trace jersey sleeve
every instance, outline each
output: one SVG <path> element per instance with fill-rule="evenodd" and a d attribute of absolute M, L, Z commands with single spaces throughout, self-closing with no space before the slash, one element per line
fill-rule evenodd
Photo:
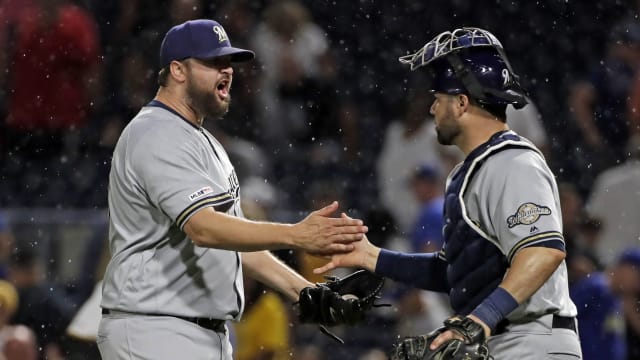
<path fill-rule="evenodd" d="M 554 248 L 564 251 L 564 240 L 562 234 L 562 223 L 557 188 L 553 175 L 540 155 L 532 150 L 522 149 L 507 149 L 489 158 L 472 181 L 469 197 L 469 215 L 472 221 L 477 221 L 488 236 L 493 237 L 500 246 L 510 262 L 519 250 L 532 246 L 540 246 Z"/>
<path fill-rule="evenodd" d="M 211 206 L 218 208 L 235 201 L 223 182 L 224 176 L 215 176 L 208 170 L 206 152 L 199 148 L 196 140 L 178 136 L 174 133 L 169 136 L 150 136 L 148 140 L 136 146 L 136 153 L 132 155 L 132 161 L 135 169 L 143 184 L 150 202 L 173 220 L 181 230 L 187 220 L 200 209 Z"/>

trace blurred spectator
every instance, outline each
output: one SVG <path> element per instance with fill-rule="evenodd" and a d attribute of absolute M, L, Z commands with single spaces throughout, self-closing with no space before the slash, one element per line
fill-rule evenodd
<path fill-rule="evenodd" d="M 630 296 L 635 297 L 640 293 L 640 248 L 632 248 L 626 250 L 619 255 L 617 262 L 608 273 L 594 272 L 573 284 L 570 290 L 570 295 L 578 310 L 578 324 L 583 356 L 584 360 L 623 360 L 627 359 L 627 348 L 625 336 L 625 313 L 622 302 Z"/>
<path fill-rule="evenodd" d="M 566 256 L 565 260 L 567 265 L 568 275 L 568 279 L 570 284 L 596 270 L 600 269 L 600 264 L 595 253 L 596 238 L 600 230 L 599 221 L 588 217 L 584 211 L 582 199 L 576 187 L 572 183 L 562 182 L 558 184 L 560 202 L 561 206 L 563 235 L 565 242 Z"/>
<path fill-rule="evenodd" d="M 218 123 L 212 122 L 205 122 L 203 126 L 212 133 L 216 134 L 216 137 L 227 150 L 230 159 L 234 165 L 238 178 L 256 177 L 265 180 L 273 181 L 273 165 L 272 160 L 262 146 L 250 140 L 228 134 L 220 127 Z"/>
<path fill-rule="evenodd" d="M 23 325 L 15 325 L 6 329 L 2 335 L 5 341 L 3 354 L 5 356 L 3 360 L 34 360 L 38 359 L 38 350 L 35 336 L 32 330 Z M 63 360 L 58 357 L 51 356 L 46 360 Z"/>
<path fill-rule="evenodd" d="M 640 72 L 637 71 L 635 78 L 632 84 L 628 101 L 627 117 L 629 122 L 629 128 L 630 136 L 640 136 Z"/>
<path fill-rule="evenodd" d="M 34 331 L 41 351 L 40 357 L 45 359 L 45 354 L 61 353 L 60 344 L 66 329 L 76 311 L 76 306 L 71 302 L 57 285 L 47 281 L 42 262 L 37 253 L 28 246 L 15 251 L 12 255 L 9 270 L 9 279 L 18 290 L 20 301 L 18 308 L 12 320 L 13 324 L 24 324 Z"/>
<path fill-rule="evenodd" d="M 444 224 L 443 209 L 444 204 L 442 179 L 440 170 L 431 164 L 424 163 L 419 165 L 409 179 L 407 185 L 412 191 L 419 204 L 419 210 L 410 233 L 410 248 L 408 252 L 436 252 L 440 250 L 443 244 L 442 228 Z M 440 326 L 444 320 L 452 314 L 447 297 L 443 294 L 407 287 L 403 285 L 395 284 L 393 297 L 397 306 L 397 324 L 395 333 L 401 336 L 409 336 L 417 334 L 427 333 Z"/>
<path fill-rule="evenodd" d="M 256 59 L 260 61 L 261 69 L 257 95 L 256 112 L 259 130 L 267 152 L 273 155 L 278 186 L 292 190 L 286 194 L 294 202 L 302 201 L 302 187 L 305 181 L 311 181 L 314 175 L 320 173 L 325 174 L 336 166 L 342 148 L 339 143 L 340 132 L 336 120 L 336 74 L 334 61 L 328 50 L 328 42 L 322 29 L 314 23 L 308 10 L 301 2 L 294 0 L 272 2 L 264 11 L 262 20 L 257 26 L 251 40 L 251 46 L 256 52 Z"/>
<path fill-rule="evenodd" d="M 308 135 L 307 106 L 302 100 L 303 107 L 290 106 L 280 97 L 294 97 L 296 89 L 305 91 L 301 88 L 302 82 L 321 77 L 322 59 L 327 55 L 328 43 L 321 28 L 312 21 L 310 12 L 297 0 L 285 0 L 271 3 L 264 11 L 262 20 L 257 26 L 250 45 L 256 52 L 256 58 L 261 64 L 263 69 L 259 86 L 260 90 L 257 107 L 261 123 L 262 138 L 267 140 L 271 148 L 277 149 L 287 146 L 291 141 Z"/>
<path fill-rule="evenodd" d="M 92 15 L 83 9 L 64 0 L 36 0 L 33 5 L 22 10 L 14 30 L 15 43 L 10 55 L 9 80 L 10 95 L 8 101 L 8 112 L 3 133 L 5 170 L 9 176 L 23 179 L 7 196 L 28 195 L 13 202 L 27 205 L 39 196 L 48 195 L 47 187 L 65 175 L 59 173 L 60 166 L 74 159 L 81 147 L 81 133 L 90 122 L 90 113 L 98 107 L 101 97 L 101 77 L 100 52 L 96 23 Z"/>
<path fill-rule="evenodd" d="M 9 56 L 13 51 L 15 44 L 15 30 L 23 10 L 30 7 L 35 0 L 5 0 L 0 3 L 0 48 L 5 50 L 0 52 L 0 115 L 3 119 L 6 116 L 7 98 L 9 94 L 9 88 L 8 81 L 10 77 L 9 71 L 5 71 L 9 68 Z"/>
<path fill-rule="evenodd" d="M 517 110 L 512 106 L 508 106 L 506 112 L 507 123 L 512 130 L 529 140 L 547 157 L 549 156 L 549 145 L 548 136 L 544 127 L 541 115 L 530 97 L 526 99 L 530 102 L 521 109 Z"/>
<path fill-rule="evenodd" d="M 10 99 L 9 112 L 6 122 L 13 135 L 23 135 L 18 139 L 13 139 L 11 150 L 24 149 L 37 153 L 47 150 L 36 146 L 45 146 L 57 139 L 52 135 L 83 127 L 88 123 L 88 116 L 94 101 L 98 101 L 100 93 L 100 47 L 97 35 L 97 27 L 92 15 L 79 7 L 64 0 L 39 0 L 31 7 L 24 9 L 15 30 L 16 41 L 12 60 L 13 72 L 10 87 L 13 91 Z M 46 135 L 44 144 L 28 144 L 35 137 L 34 132 L 41 136 Z"/>
<path fill-rule="evenodd" d="M 640 209 L 640 135 L 631 139 L 628 146 L 629 159 L 621 164 L 605 171 L 598 176 L 587 203 L 587 210 L 590 215 L 601 220 L 603 225 L 602 232 L 597 245 L 597 255 L 602 263 L 608 264 L 624 249 L 631 246 L 638 246 L 640 242 L 640 221 L 638 221 L 638 209 Z"/>
<path fill-rule="evenodd" d="M 289 309 L 280 296 L 272 291 L 266 291 L 261 284 L 250 278 L 244 278 L 246 305 L 242 319 L 239 323 L 235 323 L 235 332 L 238 346 L 236 348 L 235 360 L 283 360 L 292 358 L 290 352 L 289 315 Z M 269 330 L 265 331 L 265 323 L 269 325 Z"/>
<path fill-rule="evenodd" d="M 8 275 L 8 260 L 15 242 L 14 236 L 7 219 L 4 214 L 0 212 L 0 279 L 6 279 Z"/>
<path fill-rule="evenodd" d="M 92 293 L 73 317 L 66 330 L 64 339 L 61 343 L 62 350 L 65 355 L 65 360 L 89 360 L 101 358 L 96 342 L 99 324 L 102 316 L 100 307 L 102 286 L 102 281 L 98 281 L 95 285 Z"/>
<path fill-rule="evenodd" d="M 316 345 L 310 344 L 304 344 L 295 348 L 293 352 L 296 360 L 324 360 L 325 356 L 323 351 L 321 347 Z"/>
<path fill-rule="evenodd" d="M 589 80 L 577 83 L 572 88 L 569 97 L 569 104 L 582 135 L 584 150 L 578 147 L 578 151 L 584 151 L 591 172 L 596 173 L 610 166 L 621 163 L 625 158 L 625 146 L 629 139 L 629 122 L 627 116 L 627 99 L 629 98 L 630 88 L 637 69 L 640 64 L 640 23 L 633 19 L 620 22 L 611 30 L 606 57 L 598 63 Z"/>
<path fill-rule="evenodd" d="M 415 172 L 410 181 L 410 185 L 418 202 L 420 207 L 418 215 L 414 222 L 410 237 L 413 252 L 435 252 L 440 250 L 443 244 L 443 240 L 442 229 L 444 225 L 443 209 L 444 207 L 444 185 L 441 181 L 441 176 L 439 170 L 430 164 L 422 164 Z"/>
<path fill-rule="evenodd" d="M 617 275 L 621 278 L 619 290 L 623 294 L 622 299 L 626 328 L 627 360 L 635 360 L 640 358 L 640 247 L 636 246 L 625 250 L 619 258 L 620 268 Z"/>
<path fill-rule="evenodd" d="M 233 81 L 234 96 L 233 101 L 238 104 L 243 104 L 243 106 L 232 106 L 229 113 L 225 115 L 226 121 L 216 123 L 216 125 L 233 137 L 240 137 L 252 141 L 262 140 L 261 135 L 259 116 L 263 115 L 256 109 L 257 97 L 260 92 L 258 82 L 262 72 L 257 61 L 234 67 L 234 73 L 240 74 Z M 234 34 L 233 45 L 240 48 L 251 48 L 250 43 L 255 31 L 257 16 L 262 10 L 262 4 L 249 0 L 225 1 L 220 8 L 216 10 L 214 18 L 223 19 L 222 24 L 228 33 Z"/>
<path fill-rule="evenodd" d="M 17 291 L 15 287 L 9 282 L 5 280 L 0 280 L 0 332 L 4 331 L 10 323 L 11 320 L 18 308 L 19 301 L 19 296 Z M 0 342 L 5 338 L 0 335 Z M 3 343 L 0 348 L 4 348 Z"/>
<path fill-rule="evenodd" d="M 417 168 L 424 163 L 430 163 L 440 171 L 445 173 L 451 168 L 444 159 L 443 151 L 453 152 L 437 143 L 435 125 L 428 112 L 432 99 L 430 95 L 423 93 L 417 92 L 410 95 L 405 111 L 401 120 L 393 121 L 386 131 L 382 149 L 378 159 L 377 167 L 378 181 L 381 202 L 393 215 L 402 232 L 408 233 L 418 213 L 418 202 L 407 185 Z M 456 156 L 460 160 L 460 154 L 452 153 Z"/>
<path fill-rule="evenodd" d="M 7 360 L 37 360 L 37 347 L 35 337 L 32 331 L 23 325 L 10 325 L 10 321 L 17 309 L 19 301 L 17 290 L 10 282 L 4 280 L 0 280 L 0 355 L 0 359 Z"/>
<path fill-rule="evenodd" d="M 560 182 L 558 185 L 562 216 L 562 223 L 563 235 L 565 239 L 567 250 L 571 249 L 576 246 L 576 237 L 578 236 L 580 223 L 583 216 L 583 200 L 574 184 L 567 182 Z"/>

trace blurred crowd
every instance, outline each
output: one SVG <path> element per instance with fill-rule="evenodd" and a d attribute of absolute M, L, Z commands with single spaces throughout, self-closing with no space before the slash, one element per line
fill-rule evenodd
<path fill-rule="evenodd" d="M 523 110 L 508 109 L 508 122 L 515 131 L 531 140 L 543 151 L 559 182 L 572 297 L 578 307 L 585 359 L 640 359 L 640 95 L 640 1 L 469 2 L 460 0 L 406 1 L 244 0 L 211 2 L 200 0 L 3 0 L 0 9 L 0 208 L 106 208 L 106 190 L 111 153 L 123 127 L 154 96 L 158 66 L 158 49 L 163 35 L 171 26 L 192 18 L 215 18 L 227 29 L 233 45 L 256 51 L 256 62 L 234 68 L 233 105 L 223 120 L 205 122 L 205 126 L 226 146 L 240 180 L 245 213 L 251 218 L 290 222 L 336 198 L 351 215 L 364 218 L 374 244 L 404 251 L 436 251 L 442 243 L 442 196 L 447 173 L 463 157 L 457 150 L 438 145 L 428 108 L 433 98 L 422 90 L 427 77 L 399 66 L 397 58 L 419 48 L 437 33 L 466 25 L 489 29 L 501 40 L 531 102 Z M 294 312 L 279 296 L 247 282 L 247 307 L 243 321 L 233 329 L 238 359 L 382 359 L 397 336 L 429 332 L 450 314 L 445 297 L 388 283 L 385 300 L 394 306 L 380 309 L 362 327 L 336 330 L 348 344 L 336 347 L 314 327 L 296 324 Z M 35 250 L 17 246 L 5 221 L 0 244 L 0 294 L 0 346 L 6 359 L 93 359 L 92 334 L 71 334 L 68 327 L 91 292 L 74 290 L 70 284 L 51 284 Z M 312 280 L 323 281 L 309 271 L 324 260 L 288 251 L 277 254 Z"/>

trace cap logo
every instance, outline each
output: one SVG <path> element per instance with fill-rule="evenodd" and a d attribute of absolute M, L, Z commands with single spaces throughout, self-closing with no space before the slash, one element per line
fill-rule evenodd
<path fill-rule="evenodd" d="M 223 41 L 228 41 L 228 37 L 225 31 L 221 26 L 216 25 L 214 26 L 213 27 L 213 32 L 217 34 L 218 35 L 218 39 L 220 43 L 225 42 Z"/>
<path fill-rule="evenodd" d="M 503 69 L 501 73 L 501 74 L 503 78 L 503 86 L 505 87 L 511 83 L 511 78 L 508 69 Z"/>

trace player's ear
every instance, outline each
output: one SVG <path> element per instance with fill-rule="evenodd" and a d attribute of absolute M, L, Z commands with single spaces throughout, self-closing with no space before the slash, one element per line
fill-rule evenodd
<path fill-rule="evenodd" d="M 169 71 L 170 69 L 171 76 L 176 82 L 181 83 L 185 81 L 186 79 L 186 73 L 188 65 L 186 62 L 172 61 L 169 66 Z"/>
<path fill-rule="evenodd" d="M 454 103 L 456 107 L 459 111 L 459 115 L 467 111 L 470 104 L 470 100 L 468 96 L 464 94 L 458 94 L 455 99 L 455 103 Z"/>
<path fill-rule="evenodd" d="M 459 94 L 458 97 L 458 103 L 460 107 L 467 107 L 469 103 L 469 98 L 467 95 L 463 94 Z"/>

